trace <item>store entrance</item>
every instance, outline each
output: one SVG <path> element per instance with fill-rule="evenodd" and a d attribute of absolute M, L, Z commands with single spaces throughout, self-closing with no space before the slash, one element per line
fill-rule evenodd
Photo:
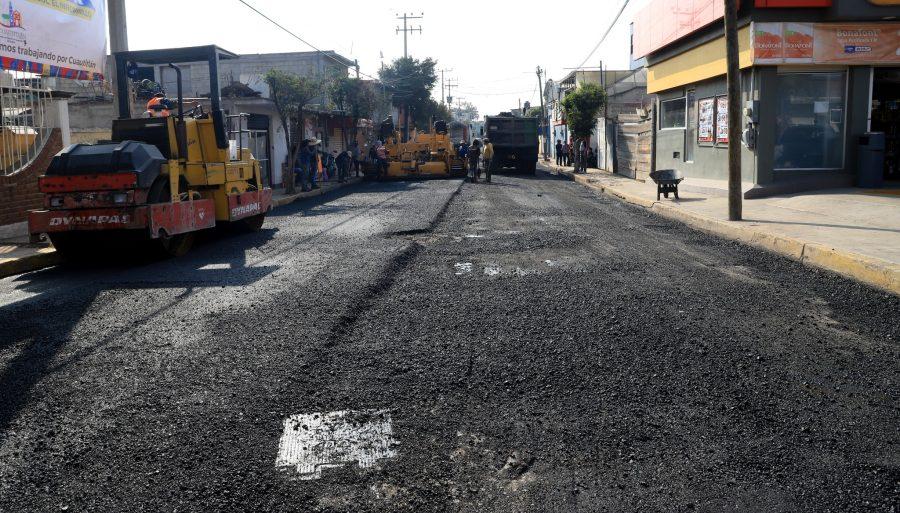
<path fill-rule="evenodd" d="M 885 132 L 884 175 L 885 180 L 900 181 L 900 169 L 898 169 L 898 138 L 900 130 L 900 68 L 874 68 L 871 113 L 871 132 Z"/>

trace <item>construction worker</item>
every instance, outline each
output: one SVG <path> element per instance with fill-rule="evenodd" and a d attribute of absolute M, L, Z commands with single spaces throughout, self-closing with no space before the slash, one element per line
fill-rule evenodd
<path fill-rule="evenodd" d="M 483 139 L 484 146 L 483 144 L 482 156 L 483 166 L 485 173 L 485 181 L 490 183 L 491 179 L 492 160 L 494 155 L 494 149 L 492 144 L 488 138 Z"/>
<path fill-rule="evenodd" d="M 147 112 L 145 113 L 146 117 L 167 117 L 170 115 L 171 101 L 167 99 L 163 93 L 157 93 L 147 102 Z"/>
<path fill-rule="evenodd" d="M 375 144 L 377 177 L 381 178 L 387 175 L 388 169 L 388 164 L 387 160 L 388 156 L 388 152 L 382 141 L 378 140 Z"/>
<path fill-rule="evenodd" d="M 471 146 L 468 150 L 467 155 L 469 162 L 469 170 L 471 173 L 471 183 L 477 183 L 480 172 L 479 165 L 479 161 L 481 154 L 482 145 L 480 139 L 474 139 Z"/>

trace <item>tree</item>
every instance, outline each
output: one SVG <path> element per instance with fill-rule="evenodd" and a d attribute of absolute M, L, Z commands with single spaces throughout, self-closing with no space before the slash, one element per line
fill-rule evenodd
<path fill-rule="evenodd" d="M 564 110 L 569 131 L 578 139 L 591 137 L 595 126 L 598 114 L 606 102 L 606 93 L 598 84 L 587 83 L 582 85 L 577 89 L 568 93 L 562 101 L 562 105 Z"/>
<path fill-rule="evenodd" d="M 415 124 L 419 126 L 427 126 L 434 109 L 434 101 L 430 95 L 437 81 L 437 76 L 435 71 L 436 63 L 433 59 L 427 58 L 421 61 L 408 57 L 396 59 L 390 66 L 379 71 L 379 77 L 392 92 L 392 102 L 395 106 L 407 109 Z"/>
<path fill-rule="evenodd" d="M 353 121 L 353 136 L 356 137 L 359 119 L 370 118 L 379 106 L 379 98 L 373 88 L 373 82 L 367 82 L 357 78 L 343 77 L 336 77 L 329 82 L 329 95 L 332 101 L 338 109 L 346 113 Z"/>
<path fill-rule="evenodd" d="M 433 99 L 429 99 L 429 101 L 424 105 L 422 114 L 425 120 L 425 124 L 420 126 L 427 126 L 428 120 L 441 120 L 448 121 L 453 119 L 453 116 L 447 106 Z"/>
<path fill-rule="evenodd" d="M 528 110 L 525 115 L 527 117 L 534 117 L 541 118 L 543 114 L 543 112 L 542 107 L 538 106 L 533 106 L 528 109 Z"/>
<path fill-rule="evenodd" d="M 476 106 L 470 102 L 466 101 L 460 101 L 455 109 L 453 109 L 454 115 L 453 119 L 468 124 L 478 119 L 479 112 Z"/>
<path fill-rule="evenodd" d="M 303 108 L 321 94 L 322 84 L 320 79 L 308 77 L 303 77 L 272 68 L 265 76 L 265 80 L 270 90 L 270 97 L 273 101 L 278 112 L 282 128 L 285 134 L 285 141 L 289 151 L 288 170 L 283 179 L 287 194 L 295 193 L 293 166 L 303 138 Z"/>

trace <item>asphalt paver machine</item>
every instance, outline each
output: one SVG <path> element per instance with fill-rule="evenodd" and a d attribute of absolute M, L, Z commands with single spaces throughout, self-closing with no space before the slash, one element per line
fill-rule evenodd
<path fill-rule="evenodd" d="M 381 132 L 388 153 L 386 177 L 403 179 L 420 178 L 448 178 L 465 176 L 464 163 L 457 153 L 449 132 L 448 125 L 443 121 L 435 122 L 430 132 L 417 133 L 406 142 L 401 142 L 400 133 L 394 129 L 393 123 L 389 119 L 382 123 Z"/>
<path fill-rule="evenodd" d="M 259 163 L 243 145 L 250 141 L 243 137 L 240 115 L 226 116 L 220 104 L 218 62 L 236 56 L 215 46 L 122 52 L 114 54 L 119 118 L 113 121 L 110 141 L 69 146 L 54 157 L 45 174 L 39 178 L 39 189 L 44 195 L 44 208 L 29 212 L 29 228 L 33 241 L 45 234 L 64 257 L 80 256 L 96 250 L 95 246 L 124 243 L 133 239 L 143 240 L 165 255 L 178 256 L 188 251 L 197 232 L 224 223 L 258 231 L 271 205 L 272 190 L 264 185 Z M 130 84 L 139 66 L 163 66 L 173 69 L 177 78 L 177 110 L 167 117 L 141 117 L 132 115 Z M 186 111 L 182 88 L 181 70 L 176 64 L 199 63 L 208 64 L 210 93 L 208 112 L 199 102 Z M 237 130 L 228 131 L 226 124 L 237 120 Z"/>

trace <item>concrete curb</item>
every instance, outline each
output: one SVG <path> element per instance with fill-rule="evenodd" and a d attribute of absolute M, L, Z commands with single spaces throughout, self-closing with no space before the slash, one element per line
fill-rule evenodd
<path fill-rule="evenodd" d="M 733 240 L 787 257 L 810 266 L 828 270 L 900 296 L 900 265 L 880 259 L 833 248 L 821 244 L 770 233 L 728 221 L 716 219 L 692 212 L 667 204 L 636 196 L 611 186 L 591 182 L 588 176 L 575 174 L 571 171 L 550 167 L 556 174 L 565 176 L 577 183 L 612 196 L 625 202 L 644 207 L 666 218 L 681 222 L 695 229 L 721 237 Z"/>
<path fill-rule="evenodd" d="M 362 176 L 357 178 L 351 178 L 346 182 L 342 184 L 333 184 L 333 186 L 326 188 L 321 188 L 306 192 L 301 192 L 290 195 L 288 195 L 278 198 L 274 198 L 272 203 L 273 209 L 282 206 L 292 203 L 299 200 L 316 197 L 341 188 L 361 182 L 363 180 Z"/>
<path fill-rule="evenodd" d="M 7 259 L 0 259 L 0 278 L 33 271 L 56 265 L 62 260 L 53 247 L 41 248 L 37 253 L 23 257 Z"/>
<path fill-rule="evenodd" d="M 52 247 L 41 248 L 37 253 L 17 258 L 0 259 L 0 279 L 10 276 L 38 270 L 57 265 L 62 261 L 60 257 Z M 345 184 L 336 184 L 332 187 L 322 188 L 273 199 L 273 209 L 300 200 L 319 196 L 324 194 L 362 181 L 362 177 L 349 179 Z"/>

